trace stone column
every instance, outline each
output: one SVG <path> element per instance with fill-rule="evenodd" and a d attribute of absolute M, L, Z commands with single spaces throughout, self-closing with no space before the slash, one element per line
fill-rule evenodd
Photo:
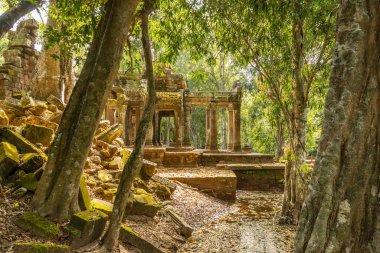
<path fill-rule="evenodd" d="M 216 107 L 213 103 L 210 108 L 210 149 L 212 150 L 216 150 L 218 149 L 217 140 L 217 112 Z"/>
<path fill-rule="evenodd" d="M 170 146 L 170 135 L 171 127 L 170 120 L 170 116 L 167 116 L 166 119 L 166 144 L 168 146 Z"/>
<path fill-rule="evenodd" d="M 229 107 L 228 110 L 228 149 L 231 150 L 233 149 L 233 145 L 234 131 L 234 112 L 232 107 Z"/>
<path fill-rule="evenodd" d="M 234 138 L 233 147 L 233 151 L 237 152 L 241 151 L 241 147 L 240 124 L 241 126 L 240 117 L 240 104 L 236 104 L 234 110 Z"/>
<path fill-rule="evenodd" d="M 210 141 L 210 108 L 207 108 L 206 113 L 206 140 L 205 147 L 206 149 L 210 149 L 211 144 Z"/>
<path fill-rule="evenodd" d="M 153 131 L 154 126 L 152 125 L 154 125 L 154 121 L 151 121 L 149 125 L 149 126 L 146 138 L 146 146 L 152 146 L 153 144 L 153 137 L 154 129 Z"/>
<path fill-rule="evenodd" d="M 131 123 L 132 119 L 131 115 L 132 117 L 131 107 L 127 106 L 125 112 L 124 110 L 123 124 L 124 130 L 123 128 L 124 136 L 124 141 L 126 146 L 131 145 L 131 134 L 130 134 L 132 129 L 132 125 Z"/>
<path fill-rule="evenodd" d="M 178 147 L 181 147 L 182 145 L 182 132 L 181 121 L 181 117 L 180 117 L 178 112 L 176 110 L 174 113 L 174 124 L 175 128 L 174 145 Z"/>
<path fill-rule="evenodd" d="M 186 146 L 191 146 L 190 137 L 190 126 L 191 112 L 191 108 L 190 106 L 186 106 L 184 112 L 185 113 L 184 120 L 184 132 L 183 145 Z"/>
<path fill-rule="evenodd" d="M 157 146 L 158 144 L 158 139 L 157 135 L 159 134 L 157 134 L 158 128 L 158 113 L 159 112 L 155 111 L 153 117 L 153 128 L 152 126 L 153 132 L 152 141 L 154 146 Z"/>

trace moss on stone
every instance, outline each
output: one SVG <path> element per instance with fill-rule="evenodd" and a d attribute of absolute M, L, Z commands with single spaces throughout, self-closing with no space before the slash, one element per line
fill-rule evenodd
<path fill-rule="evenodd" d="M 36 236 L 50 239 L 59 237 L 59 230 L 58 225 L 54 223 L 41 216 L 36 213 L 31 212 L 27 212 L 23 214 L 22 214 L 15 222 L 17 226 L 18 226 L 24 230 L 29 232 Z"/>
<path fill-rule="evenodd" d="M 68 253 L 71 251 L 70 250 L 69 246 L 50 243 L 26 243 L 16 242 L 14 245 L 14 252 L 17 253 Z"/>
<path fill-rule="evenodd" d="M 121 225 L 121 229 L 128 233 L 128 234 L 139 237 L 139 235 L 135 232 L 132 230 L 133 229 L 123 224 Z"/>
<path fill-rule="evenodd" d="M 6 142 L 1 142 L 0 145 L 0 176 L 4 177 L 4 178 L 8 176 L 10 174 L 16 169 L 20 162 L 19 160 L 19 156 L 18 151 L 16 147 L 10 143 Z"/>
<path fill-rule="evenodd" d="M 92 208 L 91 202 L 91 198 L 90 197 L 87 189 L 87 185 L 84 177 L 81 177 L 80 184 L 79 205 L 80 203 L 81 208 L 87 210 L 91 210 Z"/>
<path fill-rule="evenodd" d="M 21 157 L 22 162 L 20 166 L 20 169 L 24 170 L 26 172 L 34 172 L 41 168 L 43 165 L 45 161 L 45 158 L 42 156 L 36 153 L 26 153 Z"/>
<path fill-rule="evenodd" d="M 29 173 L 27 174 L 26 174 L 20 178 L 20 185 L 30 191 L 34 191 L 33 192 L 36 190 L 38 181 L 35 174 L 33 173 Z"/>
<path fill-rule="evenodd" d="M 112 213 L 112 209 L 113 207 L 112 203 L 110 203 L 106 201 L 94 198 L 92 201 L 92 206 L 93 208 L 101 211 L 107 214 L 108 214 Z"/>

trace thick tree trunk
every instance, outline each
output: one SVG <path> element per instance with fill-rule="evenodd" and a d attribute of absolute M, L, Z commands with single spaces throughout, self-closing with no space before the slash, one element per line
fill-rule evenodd
<path fill-rule="evenodd" d="M 337 25 L 336 46 L 331 71 L 329 91 L 326 98 L 325 113 L 325 119 L 309 192 L 303 207 L 296 236 L 295 252 L 380 252 L 380 199 L 379 195 L 380 183 L 380 32 L 380 4 L 378 0 L 359 0 L 353 1 L 341 0 Z"/>
<path fill-rule="evenodd" d="M 97 32 L 78 80 L 65 110 L 54 140 L 50 148 L 48 160 L 43 174 L 33 199 L 33 205 L 41 215 L 48 215 L 60 221 L 64 221 L 68 219 L 71 213 L 78 210 L 77 198 L 80 178 L 97 125 L 99 119 L 104 109 L 106 100 L 117 74 L 123 50 L 133 15 L 139 0 L 126 1 L 122 0 L 109 0 L 106 5 L 106 9 L 97 29 Z"/>
<path fill-rule="evenodd" d="M 13 6 L 4 12 L 0 17 L 0 39 L 9 31 L 20 18 L 32 11 L 39 6 L 42 2 L 42 0 L 36 0 L 32 1 L 28 0 L 23 0 L 17 5 Z"/>
<path fill-rule="evenodd" d="M 116 195 L 112 213 L 110 219 L 110 223 L 103 241 L 103 246 L 107 251 L 112 252 L 117 243 L 119 235 L 120 227 L 128 202 L 131 201 L 131 189 L 134 180 L 139 173 L 142 165 L 143 151 L 144 150 L 147 133 L 153 118 L 156 101 L 156 95 L 154 79 L 152 54 L 148 28 L 149 16 L 153 9 L 151 0 L 145 0 L 144 7 L 141 18 L 142 42 L 144 53 L 148 90 L 148 100 L 141 120 L 139 125 L 135 142 L 134 148 L 123 170 Z"/>
<path fill-rule="evenodd" d="M 280 111 L 278 111 L 276 121 L 276 126 L 277 132 L 275 137 L 276 147 L 275 159 L 277 160 L 284 155 L 284 150 L 283 152 L 284 144 L 284 132 L 283 125 L 282 116 Z"/>
<path fill-rule="evenodd" d="M 51 94 L 61 99 L 63 102 L 67 103 L 72 91 L 74 84 L 72 65 L 72 61 L 71 57 L 62 54 L 59 45 L 55 44 L 48 48 L 44 48 L 39 57 L 34 75 L 33 76 L 31 86 L 31 95 L 35 98 L 42 100 L 46 100 Z M 61 25 L 51 14 L 50 10 L 49 13 L 46 26 L 51 28 L 60 29 Z M 44 45 L 46 46 L 48 39 L 44 37 Z M 54 4 L 56 0 L 50 0 L 50 4 Z M 54 58 L 59 56 L 59 59 Z"/>
<path fill-rule="evenodd" d="M 307 185 L 302 176 L 301 167 L 305 161 L 306 157 L 306 132 L 307 110 L 307 97 L 304 78 L 302 72 L 304 62 L 303 39 L 303 21 L 301 17 L 296 17 L 293 23 L 292 30 L 293 74 L 293 84 L 292 91 L 294 99 L 292 110 L 291 122 L 289 122 L 291 131 L 290 136 L 291 148 L 292 154 L 288 156 L 288 160 L 285 173 L 285 187 L 289 187 L 285 191 L 282 212 L 283 217 L 287 217 L 292 223 L 297 223 L 304 198 Z M 301 8 L 299 3 L 295 3 L 295 12 L 298 13 Z"/>

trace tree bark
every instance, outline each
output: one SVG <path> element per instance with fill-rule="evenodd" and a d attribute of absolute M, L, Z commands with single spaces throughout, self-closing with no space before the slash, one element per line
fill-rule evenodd
<path fill-rule="evenodd" d="M 37 0 L 33 1 L 27 0 L 23 0 L 25 1 L 21 1 L 18 5 L 10 7 L 10 8 L 3 13 L 0 17 L 0 39 L 9 31 L 20 18 L 32 11 L 40 5 L 42 4 L 42 0 Z"/>
<path fill-rule="evenodd" d="M 156 95 L 154 77 L 151 45 L 149 37 L 148 25 L 149 21 L 149 16 L 153 9 L 153 0 L 145 0 L 141 16 L 141 25 L 142 37 L 141 37 L 143 48 L 145 61 L 148 90 L 148 100 L 141 120 L 138 129 L 133 150 L 123 170 L 117 192 L 108 228 L 105 236 L 103 240 L 103 246 L 105 250 L 112 252 L 117 243 L 119 235 L 120 227 L 127 205 L 131 200 L 131 189 L 134 180 L 139 173 L 142 165 L 143 151 L 144 150 L 147 133 L 153 118 L 156 101 Z"/>
<path fill-rule="evenodd" d="M 99 24 L 85 63 L 68 104 L 63 114 L 61 122 L 49 151 L 48 160 L 43 174 L 33 199 L 33 205 L 41 215 L 48 215 L 61 222 L 69 219 L 71 213 L 78 210 L 78 196 L 79 183 L 83 167 L 87 157 L 99 119 L 105 107 L 105 103 L 118 71 L 123 49 L 134 12 L 139 0 L 126 1 L 122 0 L 109 0 L 105 7 L 105 12 Z"/>
<path fill-rule="evenodd" d="M 290 121 L 290 138 L 292 154 L 288 156 L 288 159 L 293 159 L 293 161 L 288 161 L 285 173 L 285 181 L 290 180 L 285 183 L 285 187 L 289 187 L 289 189 L 285 189 L 284 200 L 282 211 L 282 216 L 287 218 L 291 223 L 297 223 L 307 187 L 307 183 L 302 176 L 301 168 L 305 161 L 306 157 L 306 133 L 307 111 L 307 91 L 305 85 L 305 81 L 302 72 L 304 61 L 303 38 L 303 20 L 300 14 L 298 15 L 293 22 L 292 29 L 292 50 L 293 54 L 292 58 L 293 66 L 293 84 L 292 91 L 294 99 L 292 109 L 292 113 Z M 299 13 L 301 9 L 300 3 L 295 3 L 295 13 Z"/>
<path fill-rule="evenodd" d="M 326 97 L 325 114 L 325 119 L 309 192 L 303 207 L 296 235 L 295 252 L 380 252 L 380 199 L 379 195 L 380 183 L 380 46 L 380 5 L 378 0 L 357 0 L 353 1 L 343 0 L 340 2 L 337 26 L 336 45 L 332 64 L 329 89 Z"/>

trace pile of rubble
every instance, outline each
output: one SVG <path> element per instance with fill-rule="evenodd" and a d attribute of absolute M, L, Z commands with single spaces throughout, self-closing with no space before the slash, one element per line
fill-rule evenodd
<path fill-rule="evenodd" d="M 22 198 L 28 191 L 33 193 L 42 174 L 44 165 L 47 160 L 47 150 L 53 139 L 64 110 L 65 106 L 58 98 L 51 96 L 45 101 L 37 101 L 27 95 L 19 95 L 0 101 L 0 182 L 4 182 L 14 185 L 13 197 Z M 122 138 L 123 130 L 120 124 L 110 125 L 109 121 L 104 120 L 99 123 L 85 166 L 81 186 L 81 195 L 84 201 L 83 206 L 88 209 L 96 208 L 108 213 L 112 210 L 112 205 L 123 169 L 131 152 L 125 145 Z M 140 177 L 136 179 L 133 187 L 134 199 L 130 214 L 142 214 L 150 216 L 154 216 L 161 206 L 160 202 L 170 197 L 174 189 L 169 186 L 154 180 L 148 180 L 155 174 L 157 165 L 154 163 L 144 159 Z"/>

